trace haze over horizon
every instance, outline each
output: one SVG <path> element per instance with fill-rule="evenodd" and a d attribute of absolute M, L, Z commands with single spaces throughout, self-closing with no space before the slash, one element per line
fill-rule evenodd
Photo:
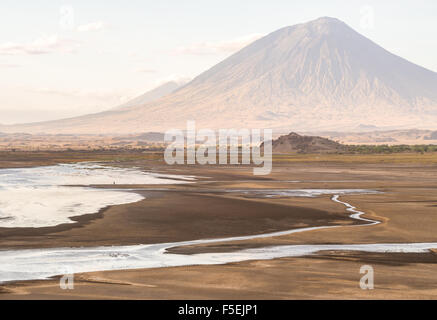
<path fill-rule="evenodd" d="M 375 1 L 359 2 L 340 6 L 319 1 L 311 1 L 299 5 L 284 1 L 271 2 L 267 5 L 257 1 L 233 3 L 233 10 L 227 10 L 231 4 L 205 3 L 194 1 L 178 4 L 167 2 L 136 2 L 130 7 L 119 1 L 92 2 L 76 1 L 71 7 L 60 1 L 19 4 L 8 0 L 1 3 L 4 24 L 12 27 L 0 30 L 0 124 L 50 120 L 98 112 L 113 108 L 169 80 L 178 80 L 182 78 L 193 78 L 256 39 L 282 27 L 312 20 L 321 16 L 332 16 L 338 18 L 389 51 L 433 71 L 437 71 L 437 63 L 434 59 L 437 45 L 433 40 L 437 24 L 433 16 L 437 8 L 436 2 L 420 1 L 413 4 L 406 2 L 379 3 Z M 363 25 L 363 20 L 370 11 L 373 17 L 372 23 Z M 392 14 L 396 7 L 396 17 Z M 226 26 L 221 23 L 226 18 Z"/>

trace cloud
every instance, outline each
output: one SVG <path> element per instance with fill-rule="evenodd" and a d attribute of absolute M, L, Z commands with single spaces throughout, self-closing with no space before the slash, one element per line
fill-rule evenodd
<path fill-rule="evenodd" d="M 75 89 L 53 88 L 41 87 L 39 88 L 29 88 L 29 90 L 33 92 L 42 94 L 55 95 L 69 97 L 77 97 L 99 99 L 113 99 L 125 95 L 125 90 L 104 89 L 98 90 L 99 89 L 93 90 Z"/>
<path fill-rule="evenodd" d="M 19 55 L 23 54 L 34 55 L 47 54 L 57 52 L 72 52 L 78 47 L 79 43 L 73 40 L 61 38 L 57 34 L 51 35 L 43 36 L 31 42 L 27 43 L 19 43 L 9 42 L 0 44 L 0 55 Z"/>
<path fill-rule="evenodd" d="M 4 63 L 0 62 L 0 68 L 18 68 L 22 66 L 18 64 L 7 63 Z"/>
<path fill-rule="evenodd" d="M 188 46 L 182 46 L 177 48 L 175 52 L 177 54 L 203 55 L 211 54 L 226 53 L 232 53 L 237 51 L 249 44 L 260 38 L 265 35 L 257 33 L 258 34 L 252 34 L 237 38 L 226 41 L 212 42 L 206 42 L 194 43 Z"/>
<path fill-rule="evenodd" d="M 96 21 L 98 22 L 94 22 L 86 24 L 85 24 L 78 26 L 76 30 L 79 32 L 83 32 L 98 31 L 105 29 L 107 27 L 106 23 L 105 23 L 101 21 Z"/>
<path fill-rule="evenodd" d="M 136 70 L 136 72 L 143 73 L 155 73 L 158 71 L 154 69 L 144 68 L 140 68 Z"/>
<path fill-rule="evenodd" d="M 181 85 L 184 84 L 185 84 L 192 80 L 192 78 L 182 75 L 176 74 L 172 74 L 167 76 L 166 76 L 156 80 L 155 85 L 158 86 L 159 86 L 168 82 L 175 82 Z"/>

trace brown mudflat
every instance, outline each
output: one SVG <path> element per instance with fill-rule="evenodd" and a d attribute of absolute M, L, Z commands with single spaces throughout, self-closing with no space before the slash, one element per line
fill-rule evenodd
<path fill-rule="evenodd" d="M 158 160 L 143 158 L 139 155 L 126 160 L 118 160 L 116 165 L 137 166 L 154 171 L 202 176 L 196 183 L 188 185 L 166 186 L 167 190 L 156 190 L 156 186 L 137 186 L 146 199 L 138 203 L 107 208 L 98 214 L 78 217 L 78 223 L 54 228 L 28 229 L 0 229 L 0 248 L 5 249 L 75 246 L 89 246 L 152 243 L 255 234 L 312 226 L 342 224 L 340 228 L 319 230 L 278 237 L 177 248 L 171 249 L 182 254 L 221 251 L 230 251 L 253 247 L 284 244 L 327 243 L 379 243 L 437 242 L 437 167 L 432 164 L 416 163 L 314 162 L 282 161 L 275 164 L 271 176 L 254 177 L 249 167 L 187 166 L 168 167 Z M 413 254 L 373 254 L 350 252 L 323 252 L 313 256 L 262 261 L 251 261 L 214 266 L 204 266 L 101 272 L 76 275 L 75 290 L 60 290 L 58 280 L 20 282 L 0 286 L 0 299 L 21 298 L 98 298 L 163 299 L 184 298 L 201 299 L 220 298 L 227 299 L 362 298 L 376 299 L 393 298 L 437 298 L 437 268 L 435 253 Z M 366 216 L 383 222 L 375 226 L 356 227 L 356 222 L 350 219 L 343 205 L 331 201 L 329 196 L 314 198 L 258 198 L 224 191 L 247 188 L 275 189 L 280 188 L 296 189 L 315 188 L 344 189 L 348 188 L 373 189 L 385 192 L 380 194 L 342 196 L 341 199 L 366 212 Z M 361 290 L 359 286 L 359 267 L 364 264 L 371 264 L 375 270 L 375 290 Z"/>

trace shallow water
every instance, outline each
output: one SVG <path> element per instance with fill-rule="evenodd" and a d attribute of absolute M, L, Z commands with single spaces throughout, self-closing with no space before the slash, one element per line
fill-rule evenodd
<path fill-rule="evenodd" d="M 106 185 L 165 184 L 189 183 L 194 177 L 146 173 L 134 168 L 120 168 L 100 165 L 95 163 L 80 163 L 30 168 L 12 169 L 0 169 L 0 227 L 8 228 L 19 227 L 47 227 L 67 223 L 75 223 L 70 218 L 76 216 L 96 213 L 101 209 L 109 206 L 136 202 L 144 199 L 141 195 L 119 189 L 115 190 L 90 188 L 91 185 Z"/>
<path fill-rule="evenodd" d="M 378 191 L 362 189 L 243 189 L 241 190 L 235 189 L 231 190 L 227 190 L 226 192 L 235 193 L 240 193 L 251 197 L 268 198 L 293 197 L 317 197 L 323 195 L 330 195 L 337 194 L 335 195 L 354 194 L 374 194 L 379 193 Z"/>
<path fill-rule="evenodd" d="M 312 254 L 324 250 L 349 250 L 371 252 L 425 252 L 432 248 L 437 248 L 437 243 L 374 244 L 334 245 L 286 245 L 244 250 L 228 253 L 206 253 L 190 255 L 169 254 L 165 251 L 170 248 L 180 246 L 231 241 L 256 239 L 290 234 L 312 230 L 327 228 L 336 228 L 340 226 L 324 226 L 290 230 L 265 234 L 217 239 L 198 240 L 170 243 L 132 246 L 122 246 L 87 248 L 67 248 L 0 251 L 0 282 L 21 280 L 42 279 L 57 275 L 108 270 L 114 270 L 152 268 L 197 265 L 208 265 L 253 260 L 265 260 L 284 257 L 301 256 Z M 348 203 L 340 200 L 337 194 L 332 197 L 333 201 L 343 204 L 351 214 L 351 218 L 366 222 L 356 227 L 366 227 L 380 222 L 360 217 L 363 213 Z M 348 194 L 346 190 L 342 190 L 342 194 Z M 366 193 L 373 191 L 367 190 L 362 190 Z M 354 189 L 350 193 L 357 193 Z M 328 193 L 335 191 L 331 189 Z"/>
<path fill-rule="evenodd" d="M 393 244 L 328 245 L 286 245 L 244 250 L 228 253 L 207 253 L 188 255 L 167 254 L 164 249 L 178 245 L 195 244 L 192 242 L 187 243 L 174 243 L 155 245 L 123 246 L 73 249 L 56 249 L 11 251 L 1 252 L 0 263 L 0 282 L 21 280 L 44 279 L 57 275 L 108 270 L 155 268 L 194 265 L 210 265 L 253 260 L 266 260 L 285 257 L 302 256 L 325 250 L 346 250 L 370 252 L 427 252 L 430 248 L 437 248 L 437 243 Z"/>
<path fill-rule="evenodd" d="M 308 255 L 323 250 L 351 250 L 371 252 L 425 252 L 432 248 L 437 248 L 437 243 L 429 243 L 334 245 L 286 245 L 244 250 L 228 253 L 206 253 L 190 255 L 183 255 L 167 253 L 166 249 L 181 246 L 254 239 L 285 235 L 312 230 L 328 228 L 337 228 L 341 226 L 323 226 L 297 229 L 256 235 L 146 245 L 85 248 L 64 248 L 0 251 L 0 282 L 23 280 L 44 279 L 57 275 L 96 271 L 218 264 L 251 260 L 264 260 L 277 258 Z M 195 178 L 190 177 L 150 174 L 134 169 L 127 169 L 104 167 L 93 164 L 80 164 L 24 169 L 16 169 L 0 170 L 0 217 L 13 216 L 11 220 L 0 218 L 0 226 L 44 226 L 72 222 L 69 217 L 87 213 L 92 213 L 107 205 L 140 201 L 142 197 L 134 193 L 121 190 L 95 189 L 83 186 L 115 183 L 120 184 L 154 184 L 187 183 Z M 235 192 L 254 197 L 314 197 L 327 194 L 332 195 L 332 201 L 343 204 L 350 213 L 351 218 L 362 222 L 358 227 L 370 226 L 380 222 L 361 217 L 364 213 L 348 203 L 340 200 L 340 195 L 377 193 L 377 191 L 360 189 L 256 189 L 225 191 Z"/>

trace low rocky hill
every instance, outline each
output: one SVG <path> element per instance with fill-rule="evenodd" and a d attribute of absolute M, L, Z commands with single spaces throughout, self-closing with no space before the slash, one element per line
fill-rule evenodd
<path fill-rule="evenodd" d="M 316 136 L 304 136 L 293 132 L 289 134 L 282 136 L 277 139 L 272 141 L 272 149 L 273 153 L 310 153 L 337 153 L 348 152 L 348 147 L 339 143 L 329 139 Z"/>

